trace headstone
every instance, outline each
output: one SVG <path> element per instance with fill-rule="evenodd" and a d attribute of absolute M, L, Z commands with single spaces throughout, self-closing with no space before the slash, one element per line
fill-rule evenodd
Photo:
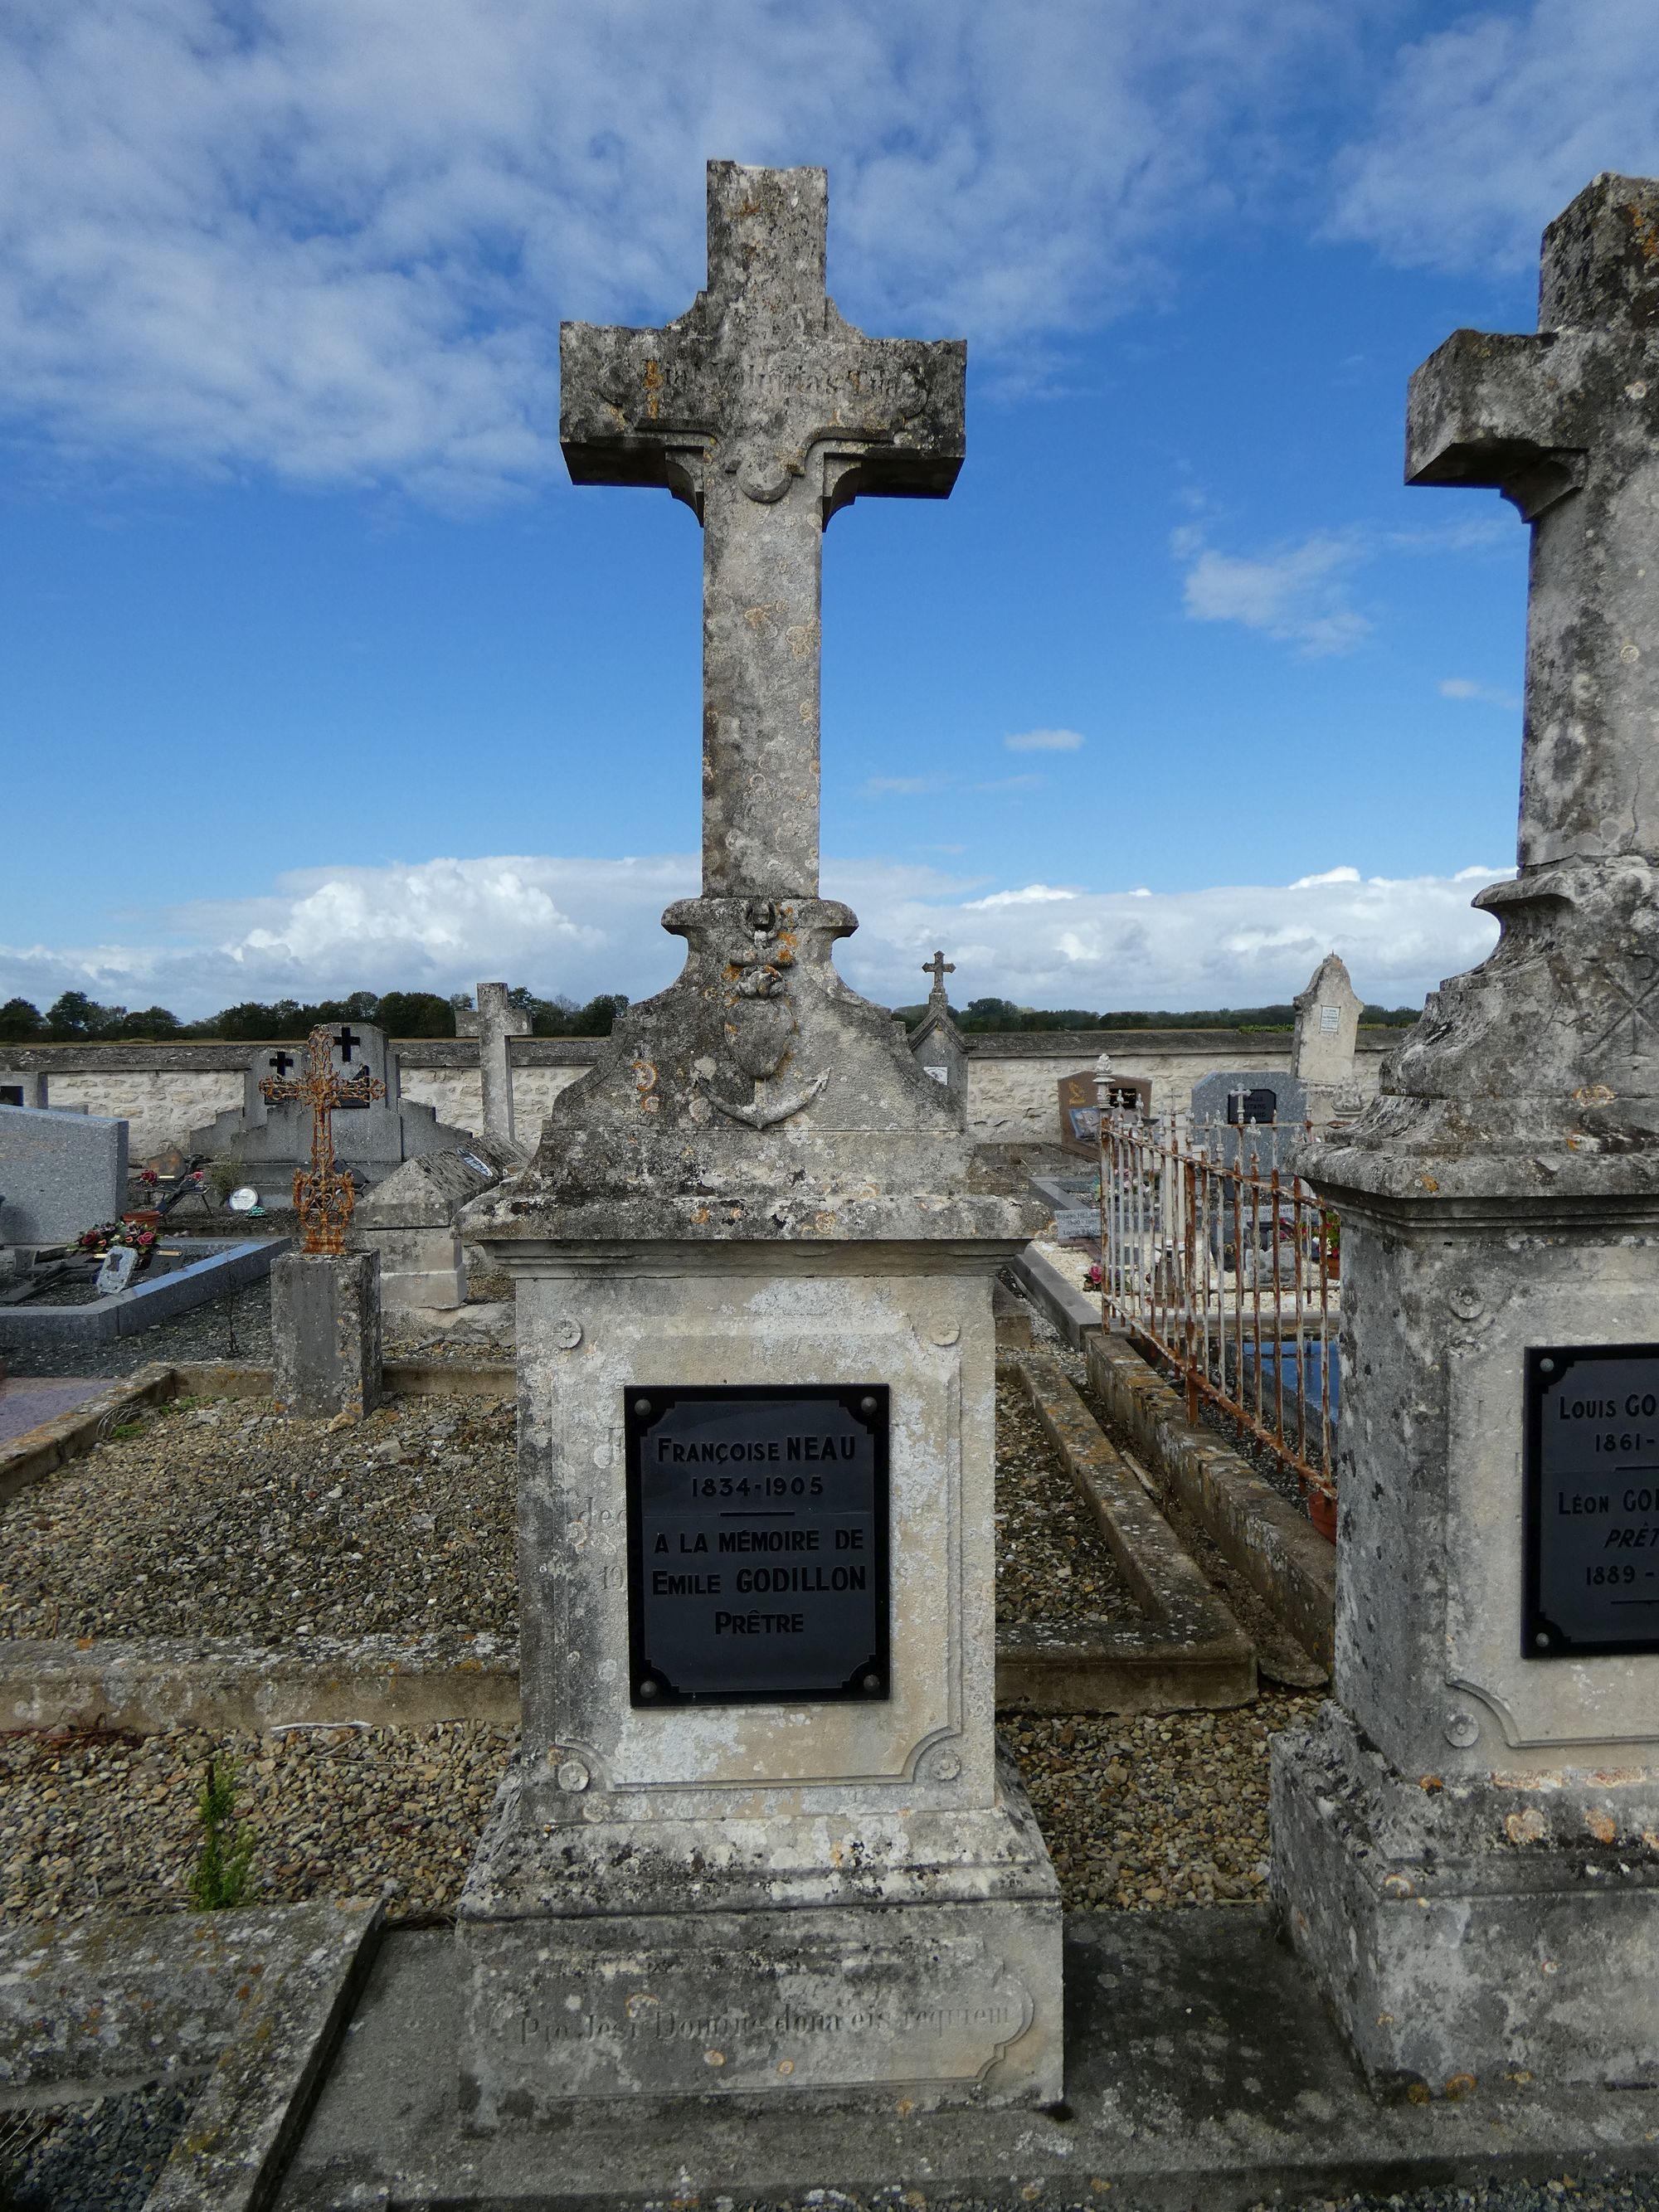
<path fill-rule="evenodd" d="M 382 1339 L 378 1252 L 326 1254 L 301 1251 L 283 1253 L 271 1264 L 273 1326 L 273 1398 L 279 1413 L 299 1418 L 362 1419 L 377 1406 L 381 1392 Z"/>
<path fill-rule="evenodd" d="M 923 971 L 932 978 L 928 1000 L 921 1021 L 908 1036 L 909 1048 L 926 1074 L 946 1092 L 964 1127 L 967 1117 L 969 1075 L 966 1044 L 951 1015 L 943 977 L 955 971 L 953 963 L 945 962 L 941 951 L 936 951 L 932 960 L 923 964 Z"/>
<path fill-rule="evenodd" d="M 1098 1159 L 1101 1107 L 1100 1085 L 1093 1067 L 1058 1079 L 1059 1141 L 1065 1151 L 1092 1160 Z M 1151 1079 L 1129 1077 L 1112 1071 L 1107 1081 L 1106 1110 L 1147 1115 L 1151 1107 Z"/>
<path fill-rule="evenodd" d="M 66 1243 L 88 1229 L 119 1218 L 127 1202 L 128 1125 L 125 1121 L 35 1109 L 0 1106 L 0 1243 L 39 1247 Z"/>
<path fill-rule="evenodd" d="M 975 1154 L 950 1100 L 918 1066 L 893 1019 L 848 989 L 830 957 L 856 917 L 817 896 L 819 567 L 823 523 L 856 495 L 945 495 L 963 458 L 963 348 L 863 337 L 824 296 L 825 176 L 710 165 L 708 284 L 688 313 L 660 331 L 563 330 L 563 446 L 578 482 L 667 485 L 704 526 L 704 890 L 664 917 L 690 949 L 677 983 L 623 1016 L 595 1068 L 556 1100 L 528 1172 L 470 1209 L 462 1228 L 519 1280 L 523 1734 L 458 1909 L 466 2002 L 461 2094 L 472 2125 L 548 2112 L 583 2094 L 867 2098 L 877 2104 L 1049 2102 L 1060 2089 L 1060 1932 L 1056 1881 L 1018 1784 L 994 1746 L 994 1275 L 1042 1218 Z"/>
<path fill-rule="evenodd" d="M 398 1056 L 383 1031 L 366 1021 L 329 1024 L 334 1069 L 343 1079 L 367 1073 L 382 1091 L 368 1103 L 343 1107 L 334 1132 L 336 1158 L 362 1183 L 376 1184 L 407 1158 L 465 1143 L 469 1133 L 438 1121 L 434 1108 L 401 1097 Z M 293 1177 L 310 1157 L 311 1119 L 304 1103 L 290 1098 L 268 1099 L 261 1086 L 269 1080 L 286 1084 L 301 1066 L 307 1048 L 301 1044 L 265 1043 L 252 1052 L 244 1079 L 244 1100 L 240 1109 L 227 1109 L 190 1135 L 191 1153 L 234 1158 L 266 1206 L 289 1205 Z"/>
<path fill-rule="evenodd" d="M 131 1245 L 112 1246 L 106 1252 L 94 1279 L 94 1293 L 100 1297 L 118 1295 L 128 1288 L 138 1263 L 139 1253 Z"/>
<path fill-rule="evenodd" d="M 529 1157 L 521 1148 L 484 1135 L 454 1151 L 426 1154 L 404 1164 L 357 1206 L 354 1218 L 354 1243 L 380 1255 L 381 1297 L 385 1307 L 419 1310 L 452 1310 L 465 1303 L 467 1279 L 458 1221 L 464 1206 L 496 1187 L 506 1174 L 521 1170 Z"/>
<path fill-rule="evenodd" d="M 457 1035 L 476 1035 L 479 1042 L 483 1124 L 486 1133 L 511 1143 L 514 1137 L 514 1101 L 509 1038 L 530 1033 L 530 1018 L 511 1004 L 506 982 L 479 982 L 476 991 L 476 1012 L 457 1016 Z"/>
<path fill-rule="evenodd" d="M 1225 1167 L 1255 1167 L 1265 1177 L 1275 1169 L 1286 1172 L 1297 1147 L 1305 1139 L 1309 1093 L 1304 1081 L 1286 1071 L 1224 1070 L 1212 1073 L 1193 1086 L 1190 1096 L 1191 1135 Z"/>
<path fill-rule="evenodd" d="M 1384 1069 L 1382 1094 L 1356 1124 L 1310 1146 L 1303 1170 L 1342 1220 L 1343 1319 L 1335 1695 L 1311 1733 L 1279 1741 L 1273 1783 L 1273 1885 L 1291 1938 L 1372 2075 L 1441 2092 L 1462 2078 L 1650 2083 L 1659 2075 L 1659 1582 L 1653 1577 L 1659 1401 L 1659 787 L 1653 775 L 1659 680 L 1659 182 L 1602 175 L 1545 232 L 1538 334 L 1456 333 L 1413 378 L 1407 450 L 1412 482 L 1498 486 L 1534 526 L 1517 873 L 1474 902 L 1502 920 L 1503 938 L 1483 966 L 1443 986 Z"/>
<path fill-rule="evenodd" d="M 1328 954 L 1295 1000 L 1296 1018 L 1291 1057 L 1292 1073 L 1307 1086 L 1308 1117 L 1316 1127 L 1358 1112 L 1361 1103 L 1356 1084 L 1355 1057 L 1361 1001 L 1352 987 L 1345 963 L 1334 952 Z"/>
<path fill-rule="evenodd" d="M 42 1109 L 48 1105 L 47 1077 L 42 1070 L 29 1068 L 17 1069 L 0 1066 L 0 1105 Z"/>

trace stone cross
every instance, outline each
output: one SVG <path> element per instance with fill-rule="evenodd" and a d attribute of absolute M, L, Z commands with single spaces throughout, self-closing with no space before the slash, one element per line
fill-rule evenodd
<path fill-rule="evenodd" d="M 923 963 L 922 971 L 933 978 L 929 999 L 944 1000 L 945 994 L 945 976 L 956 971 L 954 963 L 945 962 L 941 950 L 937 950 L 931 962 Z"/>
<path fill-rule="evenodd" d="M 1497 487 L 1534 526 L 1519 844 L 1520 865 L 1627 854 L 1659 855 L 1659 181 L 1601 174 L 1544 232 L 1538 332 L 1534 336 L 1456 331 L 1411 380 L 1407 475 L 1413 483 Z"/>
<path fill-rule="evenodd" d="M 694 508 L 704 527 L 703 894 L 816 898 L 818 888 L 819 708 L 821 534 L 830 517 L 860 495 L 946 496 L 963 458 L 965 344 L 869 338 L 843 319 L 825 292 L 827 179 L 820 168 L 763 169 L 714 161 L 708 166 L 708 284 L 687 313 L 659 331 L 568 324 L 562 326 L 562 443 L 574 482 L 664 486 Z"/>
<path fill-rule="evenodd" d="M 258 1088 L 269 1103 L 295 1099 L 308 1104 L 313 1115 L 310 1163 L 295 1173 L 292 1194 L 303 1230 L 302 1252 L 339 1255 L 343 1251 L 343 1237 L 355 1207 L 355 1189 L 350 1175 L 335 1170 L 331 1124 L 331 1113 L 342 1105 L 365 1106 L 385 1094 L 385 1085 L 365 1068 L 349 1079 L 337 1075 L 332 1064 L 332 1039 L 325 1026 L 312 1030 L 307 1045 L 305 1075 L 290 1080 L 280 1075 L 263 1079 Z M 343 1054 L 361 1041 L 343 1027 L 338 1041 Z"/>

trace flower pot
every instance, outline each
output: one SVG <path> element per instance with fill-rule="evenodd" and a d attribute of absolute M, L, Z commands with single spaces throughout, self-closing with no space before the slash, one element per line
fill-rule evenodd
<path fill-rule="evenodd" d="M 155 1226 L 162 1218 L 159 1209 L 142 1208 L 125 1212 L 121 1218 L 125 1224 L 135 1225 Z"/>

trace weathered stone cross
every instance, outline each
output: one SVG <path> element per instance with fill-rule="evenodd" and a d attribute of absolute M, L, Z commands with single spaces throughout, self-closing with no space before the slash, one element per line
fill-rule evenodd
<path fill-rule="evenodd" d="M 871 339 L 843 319 L 824 292 L 827 180 L 819 168 L 769 170 L 713 161 L 708 168 L 708 283 L 689 311 L 659 331 L 565 324 L 562 329 L 562 443 L 574 482 L 664 486 L 694 508 L 704 526 L 703 889 L 706 896 L 817 896 L 818 886 L 819 704 L 821 535 L 829 517 L 860 495 L 946 496 L 963 458 L 964 343 Z"/>
<path fill-rule="evenodd" d="M 1621 855 L 1659 856 L 1659 182 L 1602 174 L 1544 233 L 1538 333 L 1528 336 L 1457 331 L 1413 377 L 1409 402 L 1407 475 L 1413 483 L 1496 486 L 1534 526 L 1519 849 L 1521 865 Z"/>
<path fill-rule="evenodd" d="M 944 976 L 955 972 L 955 963 L 945 962 L 941 948 L 936 951 L 932 961 L 923 963 L 922 971 L 933 978 L 930 997 L 943 997 L 945 994 Z"/>

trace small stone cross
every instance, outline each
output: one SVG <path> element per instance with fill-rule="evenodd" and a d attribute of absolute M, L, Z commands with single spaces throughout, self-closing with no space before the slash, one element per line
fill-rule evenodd
<path fill-rule="evenodd" d="M 955 972 L 955 963 L 945 962 L 941 950 L 937 950 L 931 962 L 923 963 L 922 971 L 933 977 L 930 997 L 943 1000 L 945 994 L 945 976 Z"/>
<path fill-rule="evenodd" d="M 1534 526 L 1519 848 L 1521 866 L 1627 854 L 1659 857 L 1659 180 L 1601 175 L 1544 232 L 1538 332 L 1522 336 L 1458 331 L 1413 375 L 1409 398 L 1407 477 L 1413 483 L 1496 487 Z"/>
<path fill-rule="evenodd" d="M 332 1061 L 333 1040 L 326 1026 L 313 1029 L 307 1043 L 305 1075 L 291 1080 L 280 1074 L 262 1079 L 259 1089 L 269 1103 L 296 1099 L 311 1106 L 313 1127 L 310 1163 L 295 1174 L 292 1193 L 303 1229 L 303 1251 L 337 1255 L 343 1250 L 343 1235 L 355 1209 L 355 1190 L 350 1176 L 335 1170 L 331 1127 L 331 1112 L 342 1105 L 366 1105 L 385 1094 L 385 1085 L 364 1068 L 349 1079 L 337 1074 Z M 344 1050 L 347 1033 L 343 1027 L 338 1041 Z"/>
<path fill-rule="evenodd" d="M 827 179 L 820 168 L 763 169 L 714 161 L 708 166 L 708 282 L 688 313 L 658 331 L 567 324 L 562 327 L 562 443 L 574 482 L 664 486 L 694 508 L 704 527 L 703 890 L 706 896 L 816 897 L 818 884 L 820 591 L 822 532 L 830 516 L 859 495 L 945 496 L 963 460 L 965 344 L 869 338 L 843 319 L 825 292 Z"/>

